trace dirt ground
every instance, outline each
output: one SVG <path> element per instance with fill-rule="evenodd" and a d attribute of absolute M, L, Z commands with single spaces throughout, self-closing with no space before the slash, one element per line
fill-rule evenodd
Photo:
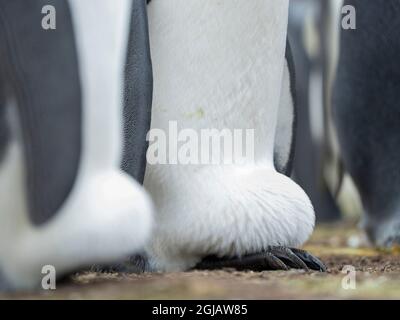
<path fill-rule="evenodd" d="M 400 299 L 400 249 L 394 249 L 389 251 L 372 249 L 362 245 L 363 241 L 362 235 L 352 224 L 340 225 L 318 226 L 312 238 L 304 248 L 321 258 L 329 268 L 327 273 L 296 271 L 237 272 L 233 270 L 215 271 L 210 272 L 198 271 L 182 273 L 130 275 L 120 274 L 108 274 L 88 273 L 76 274 L 62 284 L 58 283 L 56 291 L 43 291 L 32 293 L 23 293 L 11 295 L 0 295 L 0 299 L 184 299 L 342 299 Z M 341 271 L 345 265 L 353 265 L 356 270 L 356 289 L 345 290 L 342 286 L 342 280 L 346 275 Z"/>

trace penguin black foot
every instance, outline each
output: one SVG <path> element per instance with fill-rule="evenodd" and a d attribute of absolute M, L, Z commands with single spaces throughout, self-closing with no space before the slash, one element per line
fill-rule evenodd
<path fill-rule="evenodd" d="M 130 273 L 139 274 L 150 270 L 148 263 L 148 257 L 144 254 L 137 254 L 129 257 L 124 260 L 118 262 L 111 265 L 95 265 L 91 266 L 90 270 L 91 272 L 106 273 Z"/>
<path fill-rule="evenodd" d="M 325 265 L 317 258 L 305 251 L 300 249 L 296 249 L 280 246 L 273 246 L 262 252 L 241 257 L 235 258 L 219 258 L 215 256 L 210 256 L 203 259 L 195 268 L 201 270 L 211 270 L 229 268 L 233 268 L 240 271 L 243 270 L 262 271 L 271 270 L 288 270 L 292 268 L 296 269 L 315 270 L 322 272 L 326 271 Z"/>

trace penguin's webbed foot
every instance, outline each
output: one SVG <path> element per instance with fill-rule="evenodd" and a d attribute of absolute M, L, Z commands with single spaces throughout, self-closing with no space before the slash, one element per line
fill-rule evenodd
<path fill-rule="evenodd" d="M 231 258 L 221 258 L 214 256 L 209 256 L 203 259 L 194 269 L 207 270 L 211 270 L 228 268 L 232 268 L 238 270 L 266 271 L 267 270 L 288 270 L 292 268 L 297 269 L 310 270 L 315 270 L 325 272 L 327 267 L 317 258 L 305 251 L 300 249 L 295 249 L 282 246 L 272 246 L 267 249 L 259 253 L 247 255 L 241 257 Z"/>

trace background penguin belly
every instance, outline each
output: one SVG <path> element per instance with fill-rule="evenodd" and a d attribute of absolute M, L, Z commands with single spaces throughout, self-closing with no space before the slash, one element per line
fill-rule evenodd
<path fill-rule="evenodd" d="M 369 236 L 376 245 L 400 244 L 400 171 L 398 167 L 400 160 L 400 102 L 400 65 L 399 61 L 400 47 L 400 22 L 398 18 L 400 13 L 400 2 L 395 0 L 381 0 L 367 1 L 351 0 L 344 3 L 355 6 L 357 14 L 357 30 L 342 31 L 340 57 L 334 93 L 334 106 L 333 113 L 339 137 L 342 155 L 346 168 L 354 179 L 361 196 L 365 213 L 364 225 Z"/>
<path fill-rule="evenodd" d="M 288 1 L 257 0 L 253 1 L 220 1 L 178 0 L 168 1 L 152 0 L 148 7 L 154 78 L 154 97 L 152 121 L 152 128 L 168 132 L 169 121 L 177 121 L 178 129 L 192 128 L 198 132 L 202 129 L 255 129 L 255 160 L 244 165 L 174 164 L 165 165 L 149 164 L 146 169 L 145 186 L 153 196 L 156 210 L 156 225 L 152 241 L 147 248 L 151 266 L 159 270 L 181 270 L 195 266 L 205 255 L 236 258 L 251 254 L 244 264 L 248 267 L 250 262 L 261 261 L 254 255 L 275 245 L 298 246 L 306 240 L 313 229 L 314 215 L 312 207 L 306 195 L 293 181 L 276 171 L 274 167 L 275 136 L 285 60 Z M 257 267 L 269 267 L 260 263 Z M 233 264 L 242 264 L 234 259 Z M 285 264 L 274 264 L 278 268 Z"/>

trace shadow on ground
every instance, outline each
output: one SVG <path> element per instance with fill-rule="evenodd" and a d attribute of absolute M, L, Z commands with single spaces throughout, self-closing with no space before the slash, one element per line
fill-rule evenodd
<path fill-rule="evenodd" d="M 275 271 L 255 272 L 238 272 L 231 270 L 206 272 L 200 271 L 181 273 L 132 275 L 87 273 L 77 274 L 58 286 L 56 291 L 41 291 L 33 293 L 23 293 L 12 295 L 0 295 L 0 298 L 31 299 L 226 299 L 347 299 L 351 298 L 370 299 L 396 299 L 400 298 L 400 250 L 395 249 L 390 251 L 372 249 L 365 246 L 360 246 L 361 233 L 351 225 L 341 225 L 319 226 L 305 248 L 322 259 L 328 267 L 328 273 L 296 271 L 280 272 Z M 356 270 L 356 290 L 345 290 L 342 286 L 343 275 L 342 270 L 345 265 L 353 265 Z"/>

